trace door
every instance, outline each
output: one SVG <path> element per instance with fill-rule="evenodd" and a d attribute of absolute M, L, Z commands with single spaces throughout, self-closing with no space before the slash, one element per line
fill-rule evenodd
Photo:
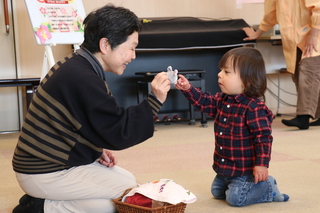
<path fill-rule="evenodd" d="M 0 79 L 11 79 L 17 77 L 16 65 L 15 48 L 14 35 L 12 7 L 12 0 L 0 0 L 0 64 Z M 19 131 L 20 127 L 19 121 L 20 117 L 19 114 L 18 87 L 0 87 L 0 133 L 7 132 L 15 131 Z"/>

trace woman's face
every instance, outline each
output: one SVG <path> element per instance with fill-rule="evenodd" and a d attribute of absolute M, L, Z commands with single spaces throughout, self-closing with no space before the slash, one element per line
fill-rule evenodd
<path fill-rule="evenodd" d="M 101 56 L 101 60 L 98 60 L 103 63 L 101 63 L 105 71 L 111 72 L 118 75 L 122 75 L 128 64 L 129 63 L 136 58 L 135 49 L 138 44 L 138 32 L 134 32 L 134 33 L 130 35 L 126 41 L 118 46 L 112 50 L 110 44 L 109 44 L 107 39 L 105 38 L 104 37 L 105 41 L 101 41 L 101 45 L 107 45 L 106 49 L 105 50 Z"/>
<path fill-rule="evenodd" d="M 240 77 L 240 72 L 234 69 L 230 60 L 228 60 L 226 64 L 226 67 L 222 68 L 220 72 L 218 74 L 218 83 L 220 88 L 223 93 L 230 95 L 235 95 L 240 94 L 244 92 L 244 87 L 242 81 Z"/>

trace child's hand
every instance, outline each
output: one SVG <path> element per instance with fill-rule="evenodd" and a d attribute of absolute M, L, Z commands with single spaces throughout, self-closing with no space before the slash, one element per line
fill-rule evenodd
<path fill-rule="evenodd" d="M 268 168 L 264 166 L 255 166 L 253 170 L 254 179 L 254 183 L 256 183 L 267 180 L 268 178 Z"/>
<path fill-rule="evenodd" d="M 179 75 L 179 79 L 178 79 L 176 84 L 175 85 L 176 88 L 180 90 L 188 90 L 191 86 L 189 82 L 184 76 L 179 74 L 178 77 Z"/>

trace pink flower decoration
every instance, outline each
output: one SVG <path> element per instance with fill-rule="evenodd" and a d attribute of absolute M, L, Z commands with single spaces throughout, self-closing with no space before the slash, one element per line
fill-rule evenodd
<path fill-rule="evenodd" d="M 73 17 L 77 17 L 78 15 L 76 11 L 73 11 L 72 14 Z"/>
<path fill-rule="evenodd" d="M 47 40 L 52 38 L 52 36 L 48 29 L 48 26 L 44 25 L 40 25 L 40 26 L 35 33 L 37 33 L 35 34 L 39 37 L 41 44 L 44 44 L 46 41 Z"/>
<path fill-rule="evenodd" d="M 66 9 L 65 8 L 61 8 L 60 10 L 62 14 L 66 14 Z"/>
<path fill-rule="evenodd" d="M 40 11 L 42 14 L 46 14 L 46 9 L 42 7 L 41 6 Z"/>

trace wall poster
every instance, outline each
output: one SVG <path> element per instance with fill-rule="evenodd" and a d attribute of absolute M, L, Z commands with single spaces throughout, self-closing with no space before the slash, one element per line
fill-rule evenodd
<path fill-rule="evenodd" d="M 52 45 L 61 44 L 81 44 L 84 38 L 83 33 L 83 21 L 86 15 L 82 2 L 82 0 L 25 0 L 31 23 L 37 44 L 41 45 L 54 44 Z"/>

